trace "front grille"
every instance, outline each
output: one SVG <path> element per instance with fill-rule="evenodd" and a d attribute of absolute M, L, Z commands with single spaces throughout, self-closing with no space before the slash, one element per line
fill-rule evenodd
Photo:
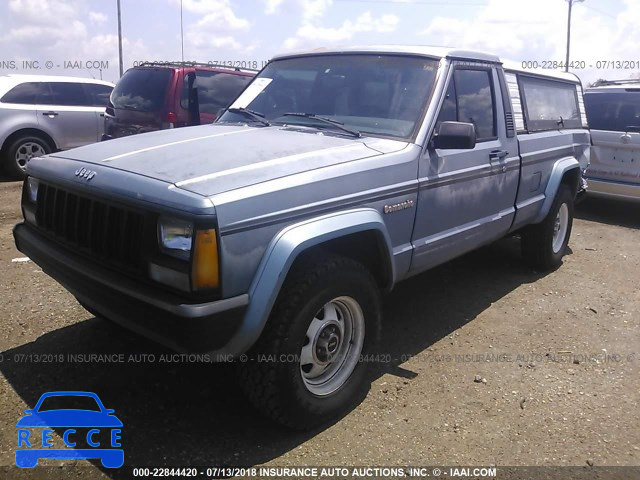
<path fill-rule="evenodd" d="M 49 185 L 40 183 L 37 199 L 36 220 L 38 227 L 54 237 L 57 241 L 82 253 L 89 254 L 91 258 L 125 270 L 141 273 L 143 269 L 142 254 L 142 247 L 144 224 L 144 216 L 139 213 L 95 199 L 86 197 Z"/>

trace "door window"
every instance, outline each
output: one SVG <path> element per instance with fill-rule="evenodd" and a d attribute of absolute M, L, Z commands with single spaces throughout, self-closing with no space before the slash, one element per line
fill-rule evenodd
<path fill-rule="evenodd" d="M 456 69 L 448 87 L 447 93 L 438 119 L 438 123 L 445 121 L 454 121 L 472 123 L 476 129 L 477 141 L 496 139 L 495 104 L 491 74 L 491 70 L 471 69 Z"/>
<path fill-rule="evenodd" d="M 77 106 L 89 106 L 90 104 L 83 88 L 83 84 L 79 83 L 65 82 L 47 82 L 38 98 L 38 103 L 44 105 Z"/>
<path fill-rule="evenodd" d="M 84 84 L 85 90 L 89 99 L 90 106 L 101 107 L 106 107 L 108 104 L 110 95 L 112 91 L 112 87 L 107 85 L 97 84 Z"/>
<path fill-rule="evenodd" d="M 220 109 L 228 107 L 231 103 L 251 80 L 253 77 L 218 72 L 202 71 L 196 71 L 196 81 L 194 85 L 198 92 L 199 113 L 217 114 Z M 187 77 L 185 75 L 181 104 L 184 109 L 188 109 L 188 99 L 189 97 Z"/>
<path fill-rule="evenodd" d="M 537 78 L 521 75 L 519 77 L 525 110 L 527 126 L 530 131 L 552 130 L 568 128 L 581 128 L 582 124 L 578 103 L 576 88 L 575 84 L 564 82 Z"/>
<path fill-rule="evenodd" d="M 0 101 L 5 103 L 24 104 L 35 104 L 42 84 L 37 82 L 28 82 L 17 85 L 13 88 L 2 97 Z"/>

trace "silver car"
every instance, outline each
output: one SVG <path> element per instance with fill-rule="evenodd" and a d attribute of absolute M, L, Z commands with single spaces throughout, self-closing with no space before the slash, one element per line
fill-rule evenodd
<path fill-rule="evenodd" d="M 625 80 L 621 81 L 602 81 L 595 87 L 587 89 L 584 96 L 588 120 L 591 130 L 593 147 L 591 157 L 591 164 L 587 172 L 589 187 L 589 194 L 632 200 L 640 200 L 640 80 Z"/>
<path fill-rule="evenodd" d="M 114 84 L 104 81 L 82 78 L 55 76 L 29 75 L 7 75 L 0 77 L 0 158 L 5 169 L 12 176 L 23 177 L 28 162 L 31 158 L 59 150 L 69 149 L 98 141 L 102 135 L 104 111 Z"/>

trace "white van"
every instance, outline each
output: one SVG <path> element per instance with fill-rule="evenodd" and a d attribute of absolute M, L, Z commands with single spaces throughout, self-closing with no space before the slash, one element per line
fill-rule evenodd
<path fill-rule="evenodd" d="M 591 164 L 587 171 L 589 194 L 640 201 L 640 79 L 600 82 L 597 86 L 587 89 L 584 96 L 588 121 L 591 129 L 592 146 Z"/>

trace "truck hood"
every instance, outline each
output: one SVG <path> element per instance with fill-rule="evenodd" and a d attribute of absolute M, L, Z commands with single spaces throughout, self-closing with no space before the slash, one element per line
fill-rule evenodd
<path fill-rule="evenodd" d="M 407 146 L 406 142 L 368 137 L 358 138 L 336 135 L 331 132 L 321 133 L 317 129 L 288 126 L 257 127 L 242 125 L 211 124 L 203 126 L 160 131 L 111 140 L 48 155 L 52 157 L 66 158 L 126 171 L 160 180 L 201 195 L 208 196 L 311 170 L 401 150 Z"/>

